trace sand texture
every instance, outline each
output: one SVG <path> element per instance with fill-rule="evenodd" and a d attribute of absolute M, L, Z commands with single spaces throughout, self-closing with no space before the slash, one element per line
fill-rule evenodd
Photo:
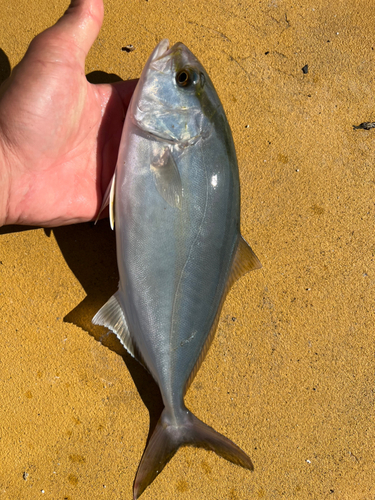
<path fill-rule="evenodd" d="M 156 43 L 163 38 L 183 42 L 195 53 L 211 76 L 227 114 L 236 145 L 241 180 L 242 232 L 264 265 L 262 270 L 246 275 L 234 285 L 224 305 L 215 340 L 187 395 L 186 404 L 197 416 L 241 446 L 253 459 L 254 473 L 244 470 L 202 449 L 182 448 L 141 498 L 145 500 L 193 500 L 306 499 L 375 500 L 374 404 L 375 344 L 374 340 L 375 250 L 375 130 L 353 130 L 353 125 L 375 121 L 374 99 L 375 83 L 375 6 L 370 2 L 310 0 L 287 1 L 106 0 L 104 25 L 87 59 L 86 71 L 94 81 L 137 78 Z M 91 326 L 91 317 L 118 287 L 114 236 L 106 219 L 96 226 L 85 224 L 48 230 L 11 227 L 0 228 L 0 500 L 131 500 L 134 477 L 144 449 L 150 423 L 159 418 L 160 402 L 155 384 L 104 328 Z M 33 37 L 58 19 L 68 6 L 68 0 L 0 0 L 0 76 L 3 81 L 25 52 Z M 128 53 L 120 49 L 130 43 L 136 48 Z"/>

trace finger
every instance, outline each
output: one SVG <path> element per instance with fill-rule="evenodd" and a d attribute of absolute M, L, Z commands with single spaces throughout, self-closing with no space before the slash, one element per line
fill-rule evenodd
<path fill-rule="evenodd" d="M 52 29 L 55 28 L 57 33 L 62 33 L 64 37 L 73 38 L 77 46 L 82 50 L 85 58 L 100 30 L 103 20 L 104 11 L 103 4 L 103 0 L 71 0 L 69 8 Z"/>
<path fill-rule="evenodd" d="M 79 59 L 79 62 L 83 64 L 88 53 L 100 30 L 103 20 L 104 11 L 103 0 L 71 0 L 69 7 L 62 17 L 58 20 L 56 24 L 39 35 L 34 39 L 30 46 L 30 51 L 36 50 L 40 53 L 44 48 L 47 52 L 51 46 L 59 46 L 62 50 L 67 49 L 70 53 L 73 45 L 76 49 L 76 55 Z"/>

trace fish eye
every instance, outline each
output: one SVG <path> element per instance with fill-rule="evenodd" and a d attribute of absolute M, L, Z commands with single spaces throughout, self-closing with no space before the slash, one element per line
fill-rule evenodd
<path fill-rule="evenodd" d="M 183 69 L 179 71 L 176 76 L 176 81 L 177 85 L 181 87 L 185 87 L 191 84 L 192 82 L 192 80 L 189 72 L 187 69 Z"/>

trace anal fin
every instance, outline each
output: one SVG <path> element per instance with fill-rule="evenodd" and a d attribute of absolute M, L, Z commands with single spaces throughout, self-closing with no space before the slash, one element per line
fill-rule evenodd
<path fill-rule="evenodd" d="M 133 341 L 129 330 L 124 312 L 120 304 L 119 297 L 119 291 L 117 291 L 101 308 L 92 319 L 92 324 L 103 326 L 111 330 L 119 339 L 130 355 L 139 361 L 143 366 L 144 364 Z"/>

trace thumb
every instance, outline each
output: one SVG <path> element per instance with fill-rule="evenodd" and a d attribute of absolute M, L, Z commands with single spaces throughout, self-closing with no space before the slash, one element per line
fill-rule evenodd
<path fill-rule="evenodd" d="M 67 53 L 71 55 L 73 49 L 79 62 L 83 64 L 88 53 L 100 30 L 103 20 L 104 11 L 103 4 L 103 0 L 71 0 L 70 4 L 63 16 L 59 19 L 55 25 L 49 28 L 36 37 L 31 44 L 29 49 L 31 52 L 35 49 L 40 53 L 44 46 L 47 50 L 53 45 L 57 46 L 62 49 L 67 49 Z"/>

